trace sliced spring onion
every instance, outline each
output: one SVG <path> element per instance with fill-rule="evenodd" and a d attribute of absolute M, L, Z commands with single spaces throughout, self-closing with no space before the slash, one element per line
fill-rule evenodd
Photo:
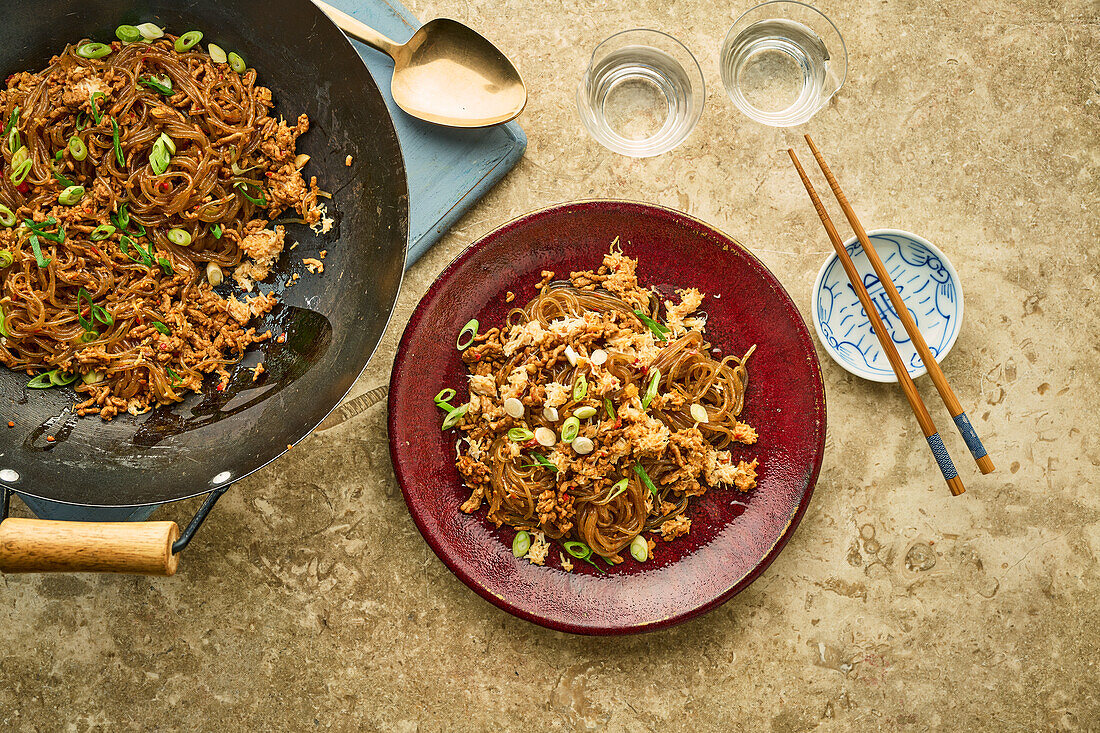
<path fill-rule="evenodd" d="M 456 396 L 457 392 L 451 388 L 444 388 L 435 396 L 434 401 L 435 403 L 448 402 Z"/>
<path fill-rule="evenodd" d="M 220 224 L 216 224 L 212 227 L 211 231 L 215 239 L 220 239 L 222 236 L 222 229 Z"/>
<path fill-rule="evenodd" d="M 13 155 L 13 166 L 14 168 L 15 155 L 19 153 L 23 147 L 18 127 L 12 127 L 9 133 L 7 133 L 7 141 L 9 150 Z M 29 150 L 26 155 L 29 157 Z"/>
<path fill-rule="evenodd" d="M 208 262 L 206 269 L 206 277 L 211 286 L 216 287 L 220 285 L 223 281 L 223 273 L 220 267 L 216 263 Z"/>
<path fill-rule="evenodd" d="M 532 542 L 531 537 L 529 533 L 521 530 L 515 536 L 512 545 L 512 554 L 517 558 L 521 558 L 525 556 L 529 550 Z"/>
<path fill-rule="evenodd" d="M 36 376 L 29 381 L 26 386 L 32 389 L 46 389 L 55 386 L 50 376 L 50 372 L 47 372 Z"/>
<path fill-rule="evenodd" d="M 181 53 L 191 50 L 196 45 L 200 42 L 203 37 L 202 31 L 193 30 L 184 33 L 175 40 L 174 45 L 176 52 Z"/>
<path fill-rule="evenodd" d="M 31 158 L 29 149 L 25 147 L 18 147 L 15 151 L 11 159 L 11 165 L 13 170 L 17 169 L 25 162 L 30 160 Z"/>
<path fill-rule="evenodd" d="M 543 410 L 543 416 L 547 421 L 552 422 L 557 422 L 559 418 L 558 410 L 553 407 L 545 407 Z"/>
<path fill-rule="evenodd" d="M 114 321 L 113 317 L 106 309 L 101 306 L 93 304 L 91 308 L 93 317 L 97 321 L 102 324 L 108 326 L 113 325 Z"/>
<path fill-rule="evenodd" d="M 583 406 L 576 409 L 573 413 L 578 419 L 587 419 L 595 416 L 597 412 L 596 408 L 589 406 Z"/>
<path fill-rule="evenodd" d="M 449 413 L 442 423 L 442 430 L 447 430 L 453 428 L 459 422 L 469 409 L 469 402 L 456 408 Z"/>
<path fill-rule="evenodd" d="M 158 142 L 161 142 L 169 153 L 174 155 L 177 151 L 177 147 L 173 139 L 165 133 L 162 133 L 158 138 Z"/>
<path fill-rule="evenodd" d="M 115 233 L 116 229 L 114 226 L 107 224 L 102 224 L 93 229 L 89 236 L 91 241 L 100 241 L 106 239 Z"/>
<path fill-rule="evenodd" d="M 77 185 L 70 185 L 63 190 L 58 196 L 58 203 L 67 206 L 72 206 L 78 203 L 85 195 L 85 187 Z"/>
<path fill-rule="evenodd" d="M 38 236 L 32 232 L 29 236 L 29 240 L 31 244 L 32 250 L 35 256 L 37 265 L 39 268 L 43 268 L 47 267 L 51 259 L 43 256 Z"/>
<path fill-rule="evenodd" d="M 106 44 L 95 42 L 92 42 L 81 45 L 76 51 L 76 55 L 88 59 L 97 59 L 102 58 L 111 53 L 111 47 Z"/>
<path fill-rule="evenodd" d="M 130 43 L 138 41 L 142 39 L 142 35 L 138 28 L 132 25 L 123 24 L 117 27 L 115 33 L 117 38 L 124 43 Z"/>
<path fill-rule="evenodd" d="M 181 383 L 182 379 L 174 370 L 170 368 L 166 368 L 166 371 L 172 380 L 173 385 L 177 385 Z"/>
<path fill-rule="evenodd" d="M 245 198 L 255 205 L 263 207 L 267 207 L 267 201 L 262 189 L 259 185 L 246 181 L 238 181 L 233 185 Z M 249 194 L 249 189 L 254 190 L 257 194 L 257 198 Z"/>
<path fill-rule="evenodd" d="M 144 23 L 136 26 L 136 28 L 140 34 L 145 40 L 150 41 L 155 40 L 164 36 L 164 32 L 162 28 L 152 23 Z"/>
<path fill-rule="evenodd" d="M 634 310 L 634 313 L 644 325 L 645 325 L 653 332 L 657 339 L 662 341 L 666 340 L 670 329 L 650 317 L 640 310 Z"/>
<path fill-rule="evenodd" d="M 170 276 L 174 275 L 174 270 L 171 263 L 168 259 L 162 257 L 158 257 L 156 261 L 158 265 L 162 270 L 166 274 Z"/>
<path fill-rule="evenodd" d="M 604 572 L 592 559 L 593 551 L 584 542 L 568 541 L 562 544 L 566 551 L 572 556 L 590 564 L 603 574 Z"/>
<path fill-rule="evenodd" d="M 565 349 L 564 348 L 564 353 L 571 366 L 577 366 L 579 356 L 575 350 L 573 349 L 571 345 L 567 345 Z"/>
<path fill-rule="evenodd" d="M 91 371 L 83 375 L 82 380 L 85 384 L 92 384 L 101 381 L 104 377 L 103 373 L 98 371 Z"/>
<path fill-rule="evenodd" d="M 85 143 L 77 135 L 73 135 L 70 139 L 68 145 L 69 152 L 73 159 L 79 161 L 83 161 L 87 158 L 88 150 Z"/>
<path fill-rule="evenodd" d="M 92 296 L 84 287 L 80 287 L 78 293 L 76 310 L 79 324 L 87 331 L 93 330 L 95 325 L 91 316 L 92 304 Z M 84 315 L 87 310 L 88 316 Z"/>
<path fill-rule="evenodd" d="M 508 431 L 508 436 L 511 441 L 522 443 L 531 440 L 534 436 L 533 432 L 526 428 L 515 427 Z"/>
<path fill-rule="evenodd" d="M 10 178 L 13 184 L 18 185 L 22 184 L 29 174 L 33 164 L 31 160 L 26 159 L 17 167 L 13 169 L 10 175 Z"/>
<path fill-rule="evenodd" d="M 171 329 L 167 325 L 162 322 L 158 321 L 152 321 L 151 324 L 157 331 L 164 335 L 171 335 Z"/>
<path fill-rule="evenodd" d="M 626 491 L 629 483 L 628 479 L 624 478 L 617 482 L 611 487 L 611 491 L 606 498 L 599 503 L 603 504 L 608 503 Z"/>
<path fill-rule="evenodd" d="M 239 74 L 244 72 L 247 67 L 242 57 L 235 52 L 229 52 L 227 55 L 227 60 L 230 67 L 233 71 Z"/>
<path fill-rule="evenodd" d="M 553 447 L 557 441 L 557 435 L 554 430 L 544 426 L 540 426 L 534 430 L 534 435 L 537 442 L 545 447 Z"/>
<path fill-rule="evenodd" d="M 227 55 L 224 49 L 216 44 L 210 43 L 207 47 L 208 54 L 215 63 L 227 63 Z"/>
<path fill-rule="evenodd" d="M 579 375 L 574 383 L 572 395 L 575 402 L 583 399 L 587 396 L 588 388 L 587 380 L 583 374 Z"/>
<path fill-rule="evenodd" d="M 55 167 L 51 163 L 51 171 L 56 181 L 65 188 L 75 187 L 77 185 L 70 179 L 62 173 Z"/>
<path fill-rule="evenodd" d="M 603 365 L 608 360 L 608 353 L 602 349 L 596 349 L 590 353 L 590 361 L 597 366 Z"/>
<path fill-rule="evenodd" d="M 578 418 L 573 415 L 564 421 L 561 431 L 561 437 L 564 442 L 571 443 L 576 439 L 579 433 L 580 426 L 580 422 Z"/>
<path fill-rule="evenodd" d="M 6 326 L 5 318 L 2 307 L 0 309 L 0 335 L 11 338 L 11 334 L 7 331 Z"/>
<path fill-rule="evenodd" d="M 654 369 L 648 386 L 642 400 L 643 409 L 647 409 L 649 405 L 657 393 L 661 374 L 659 369 Z"/>
<path fill-rule="evenodd" d="M 0 269 L 9 267 L 14 261 L 13 255 L 7 250 L 0 250 Z"/>
<path fill-rule="evenodd" d="M 174 93 L 171 79 L 165 75 L 159 75 L 146 78 L 138 78 L 138 83 L 151 89 L 165 96 L 170 96 Z"/>
<path fill-rule="evenodd" d="M 90 343 L 96 341 L 99 337 L 99 333 L 94 330 L 87 330 L 79 337 L 78 341 L 82 343 Z"/>
<path fill-rule="evenodd" d="M 192 237 L 190 233 L 183 229 L 179 228 L 172 228 L 165 234 L 169 241 L 178 246 L 187 247 L 192 243 Z"/>
<path fill-rule="evenodd" d="M 657 491 L 656 487 L 645 470 L 640 463 L 635 463 L 633 467 L 634 472 L 639 476 L 643 483 L 651 492 L 655 496 L 657 495 Z"/>
<path fill-rule="evenodd" d="M 96 125 L 100 124 L 102 117 L 98 105 L 98 99 L 105 98 L 104 92 L 95 92 L 91 94 L 90 100 L 90 104 L 93 120 Z"/>
<path fill-rule="evenodd" d="M 581 455 L 586 455 L 591 453 L 594 449 L 594 444 L 592 440 L 583 436 L 578 436 L 572 441 L 571 446 L 575 452 Z"/>
<path fill-rule="evenodd" d="M 689 412 L 694 420 L 699 423 L 709 423 L 709 416 L 706 409 L 703 405 L 697 403 L 693 403 L 690 408 Z"/>
<path fill-rule="evenodd" d="M 64 242 L 65 238 L 65 232 L 63 228 L 59 226 L 57 232 L 46 232 L 45 227 L 56 225 L 57 221 L 55 217 L 51 216 L 46 219 L 42 222 L 34 222 L 33 220 L 24 218 L 23 222 L 25 226 L 40 237 L 60 244 Z"/>
<path fill-rule="evenodd" d="M 149 155 L 149 163 L 155 175 L 162 175 L 168 168 L 170 161 L 170 155 L 165 147 L 158 140 L 154 145 Z"/>
<path fill-rule="evenodd" d="M 12 113 L 9 117 L 5 125 L 3 132 L 2 137 L 6 137 L 13 127 L 17 126 L 20 112 L 20 108 L 17 104 L 13 109 Z"/>
<path fill-rule="evenodd" d="M 0 225 L 6 228 L 10 228 L 15 224 L 16 220 L 15 214 L 7 206 L 0 204 Z"/>
<path fill-rule="evenodd" d="M 477 319 L 470 319 L 463 327 L 459 333 L 456 342 L 456 346 L 460 351 L 465 349 L 471 345 L 476 338 L 478 333 L 479 323 Z"/>
<path fill-rule="evenodd" d="M 54 156 L 54 160 L 56 161 L 60 161 L 63 157 L 64 153 L 64 149 L 60 149 L 55 152 Z"/>
<path fill-rule="evenodd" d="M 649 556 L 649 552 L 648 541 L 640 534 L 632 540 L 630 547 L 630 553 L 634 559 L 640 562 L 645 562 Z"/>
<path fill-rule="evenodd" d="M 59 368 L 48 372 L 51 382 L 56 386 L 62 386 L 70 384 L 75 381 L 80 375 L 76 373 L 68 374 L 63 373 Z"/>
<path fill-rule="evenodd" d="M 506 414 L 513 418 L 517 419 L 522 418 L 525 413 L 525 408 L 522 402 L 518 398 L 510 397 L 503 401 L 503 408 Z"/>
<path fill-rule="evenodd" d="M 117 213 L 111 217 L 115 225 L 120 231 L 126 229 L 129 223 L 128 204 L 124 202 L 119 205 Z"/>
<path fill-rule="evenodd" d="M 609 398 L 604 398 L 604 405 L 608 415 L 611 420 L 617 420 L 616 412 L 614 408 L 613 404 Z"/>
<path fill-rule="evenodd" d="M 537 463 L 544 467 L 555 472 L 558 472 L 558 467 L 541 454 L 536 453 L 532 453 L 532 457 L 536 460 Z"/>
<path fill-rule="evenodd" d="M 112 126 L 112 135 L 113 145 L 117 161 L 119 166 L 125 165 L 124 157 L 120 141 L 120 129 L 116 119 L 112 118 L 111 120 Z"/>

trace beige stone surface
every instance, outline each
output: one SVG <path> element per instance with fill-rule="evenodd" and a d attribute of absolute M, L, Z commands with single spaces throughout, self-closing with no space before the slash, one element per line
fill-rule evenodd
<path fill-rule="evenodd" d="M 483 601 L 450 574 L 417 534 L 390 471 L 383 405 L 308 441 L 235 488 L 222 500 L 171 579 L 78 576 L 0 577 L 0 729 L 7 731 L 311 729 L 400 731 L 941 730 L 1100 730 L 1100 513 L 1096 383 L 1100 376 L 1097 273 L 1100 268 L 1100 8 L 1095 1 L 829 0 L 822 5 L 847 36 L 850 79 L 835 101 L 805 127 L 824 148 L 868 228 L 890 226 L 921 232 L 948 253 L 965 282 L 966 318 L 962 335 L 943 366 L 997 463 L 997 473 L 978 476 L 926 378 L 918 381 L 970 488 L 962 498 L 949 497 L 899 390 L 850 377 L 820 352 L 829 398 L 829 438 L 825 464 L 810 508 L 785 551 L 754 585 L 720 609 L 671 630 L 630 638 L 598 639 L 564 636 L 512 618 Z M 717 48 L 730 22 L 751 4 L 698 0 L 437 2 L 413 4 L 422 19 L 443 14 L 473 23 L 517 61 L 532 91 L 523 122 L 531 143 L 520 166 L 409 272 L 393 325 L 355 394 L 385 383 L 402 325 L 436 273 L 467 244 L 514 216 L 557 202 L 586 197 L 623 197 L 678 207 L 739 238 L 778 275 L 809 319 L 808 293 L 829 246 L 784 152 L 805 131 L 768 129 L 741 118 L 721 91 Z M 585 136 L 575 112 L 573 90 L 592 46 L 613 32 L 640 25 L 669 31 L 693 49 L 704 69 L 709 92 L 701 123 L 686 144 L 657 159 L 631 160 L 605 151 Z M 190 502 L 165 513 L 183 519 L 195 506 Z"/>

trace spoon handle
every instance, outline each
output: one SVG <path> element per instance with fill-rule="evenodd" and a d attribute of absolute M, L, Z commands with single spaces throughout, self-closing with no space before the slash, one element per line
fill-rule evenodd
<path fill-rule="evenodd" d="M 394 59 L 401 45 L 358 20 L 330 5 L 322 0 L 313 0 L 314 4 L 320 9 L 344 32 L 377 50 L 382 51 Z"/>

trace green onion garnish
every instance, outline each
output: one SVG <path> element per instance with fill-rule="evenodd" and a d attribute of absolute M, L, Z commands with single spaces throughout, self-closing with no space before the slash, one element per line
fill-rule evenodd
<path fill-rule="evenodd" d="M 119 205 L 117 213 L 111 216 L 111 218 L 115 225 L 120 231 L 127 229 L 129 222 L 129 215 L 127 209 L 128 205 L 125 201 Z"/>
<path fill-rule="evenodd" d="M 105 239 L 112 235 L 117 230 L 114 226 L 107 224 L 102 224 L 93 229 L 89 236 L 91 241 L 100 241 Z"/>
<path fill-rule="evenodd" d="M 93 304 L 91 308 L 94 319 L 104 325 L 108 326 L 113 325 L 114 321 L 113 317 L 106 309 L 99 305 Z"/>
<path fill-rule="evenodd" d="M 164 273 L 170 276 L 174 275 L 174 270 L 169 260 L 160 256 L 156 261 Z"/>
<path fill-rule="evenodd" d="M 76 204 L 82 199 L 85 194 L 85 187 L 77 185 L 69 185 L 58 195 L 58 201 L 61 205 L 72 206 Z"/>
<path fill-rule="evenodd" d="M 138 41 L 142 39 L 141 33 L 136 26 L 123 24 L 117 27 L 115 33 L 117 38 L 124 43 L 130 43 Z"/>
<path fill-rule="evenodd" d="M 92 42 L 81 45 L 76 51 L 76 55 L 88 59 L 97 59 L 102 58 L 111 53 L 111 47 L 105 44 L 97 42 Z"/>
<path fill-rule="evenodd" d="M 644 562 L 648 559 L 649 553 L 648 541 L 640 533 L 632 541 L 630 545 L 630 553 L 634 559 L 640 562 Z"/>
<path fill-rule="evenodd" d="M 24 218 L 23 221 L 24 225 L 40 237 L 60 244 L 65 242 L 65 232 L 63 228 L 59 226 L 57 232 L 46 232 L 44 227 L 56 225 L 57 221 L 55 217 L 51 216 L 46 219 L 42 222 L 34 222 L 33 220 Z"/>
<path fill-rule="evenodd" d="M 235 52 L 229 52 L 227 55 L 227 60 L 232 70 L 239 74 L 244 72 L 247 67 L 242 57 Z"/>
<path fill-rule="evenodd" d="M 15 224 L 16 220 L 15 214 L 7 206 L 0 204 L 0 225 L 6 228 L 10 228 Z"/>
<path fill-rule="evenodd" d="M 93 120 L 96 125 L 100 124 L 101 120 L 101 114 L 98 107 L 97 100 L 100 98 L 106 98 L 103 92 L 95 92 L 91 94 L 90 100 L 90 104 Z"/>
<path fill-rule="evenodd" d="M 574 384 L 572 393 L 574 401 L 580 401 L 586 397 L 588 390 L 587 380 L 583 374 L 580 374 L 577 378 Z"/>
<path fill-rule="evenodd" d="M 13 127 L 6 136 L 9 150 L 13 154 L 12 162 L 14 168 L 16 160 L 15 156 L 23 147 L 18 127 Z M 29 158 L 29 150 L 24 154 Z"/>
<path fill-rule="evenodd" d="M 517 558 L 521 558 L 525 556 L 529 550 L 531 545 L 531 537 L 529 533 L 521 530 L 515 536 L 512 545 L 512 554 Z"/>
<path fill-rule="evenodd" d="M 149 155 L 149 163 L 155 175 L 162 175 L 168 168 L 170 161 L 170 155 L 161 143 L 158 141 L 154 146 Z"/>
<path fill-rule="evenodd" d="M 457 392 L 451 388 L 445 388 L 438 393 L 434 398 L 434 402 L 438 404 L 441 403 L 447 403 L 457 395 Z"/>
<path fill-rule="evenodd" d="M 112 134 L 113 144 L 117 161 L 120 167 L 125 164 L 123 153 L 120 142 L 120 130 L 117 121 L 113 118 L 111 119 L 112 127 Z"/>
<path fill-rule="evenodd" d="M 84 287 L 80 287 L 78 291 L 77 304 L 77 313 L 78 321 L 85 331 L 90 331 L 94 329 L 94 322 L 91 316 L 92 306 L 92 296 Z M 84 315 L 86 309 L 89 313 L 89 317 Z"/>
<path fill-rule="evenodd" d="M 133 261 L 142 263 L 147 266 L 152 266 L 154 263 L 151 244 L 148 251 L 134 240 L 125 235 L 121 235 L 119 241 L 119 247 L 123 254 L 130 258 Z M 130 249 L 132 247 L 137 250 L 137 255 L 131 254 Z"/>
<path fill-rule="evenodd" d="M 63 373 L 60 369 L 55 369 L 48 373 L 52 382 L 56 386 L 62 386 L 70 384 L 76 380 L 79 376 L 77 373 L 67 374 Z"/>
<path fill-rule="evenodd" d="M 159 76 L 152 76 L 145 78 L 138 78 L 138 83 L 156 91 L 165 96 L 172 96 L 174 93 L 170 77 L 164 75 Z"/>
<path fill-rule="evenodd" d="M 182 379 L 174 370 L 170 368 L 166 368 L 166 371 L 172 380 L 173 385 L 177 385 L 181 383 Z"/>
<path fill-rule="evenodd" d="M 0 269 L 9 267 L 14 261 L 14 258 L 10 251 L 6 250 L 0 250 Z"/>
<path fill-rule="evenodd" d="M 267 201 L 264 195 L 261 187 L 248 181 L 238 181 L 233 185 L 246 199 L 257 206 L 266 207 Z M 254 197 L 247 192 L 250 188 L 256 191 L 258 197 Z"/>
<path fill-rule="evenodd" d="M 215 224 L 211 230 L 215 239 L 220 239 L 222 236 L 222 229 L 220 224 Z"/>
<path fill-rule="evenodd" d="M 469 409 L 469 402 L 450 411 L 442 424 L 442 430 L 447 430 L 454 427 L 459 422 Z"/>
<path fill-rule="evenodd" d="M 51 171 L 55 179 L 58 183 L 66 188 L 75 187 L 78 185 L 62 173 L 55 167 L 51 163 Z"/>
<path fill-rule="evenodd" d="M 99 338 L 99 333 L 93 330 L 87 331 L 79 337 L 78 341 L 82 343 L 91 343 Z"/>
<path fill-rule="evenodd" d="M 49 372 L 47 372 L 36 376 L 29 381 L 26 386 L 32 389 L 46 389 L 55 386 Z"/>
<path fill-rule="evenodd" d="M 31 160 L 25 158 L 19 166 L 14 168 L 10 175 L 10 178 L 13 184 L 18 185 L 22 184 L 29 174 L 33 164 Z"/>
<path fill-rule="evenodd" d="M 201 41 L 203 34 L 199 31 L 193 30 L 184 33 L 175 40 L 174 45 L 176 52 L 183 53 L 190 50 Z"/>
<path fill-rule="evenodd" d="M 604 405 L 610 419 L 613 420 L 617 419 L 615 410 L 613 404 L 609 398 L 604 398 Z"/>
<path fill-rule="evenodd" d="M 559 470 L 557 466 L 550 461 L 544 456 L 538 453 L 533 453 L 531 454 L 535 461 L 540 465 L 555 472 Z"/>
<path fill-rule="evenodd" d="M 34 253 L 38 267 L 43 268 L 47 267 L 51 259 L 43 256 L 39 240 L 36 234 L 32 232 L 29 237 L 33 253 Z"/>
<path fill-rule="evenodd" d="M 526 428 L 517 427 L 509 430 L 508 432 L 508 436 L 511 441 L 522 443 L 531 440 L 534 436 L 533 432 Z"/>
<path fill-rule="evenodd" d="M 55 152 L 54 157 L 54 161 L 59 161 L 63 158 L 64 152 L 63 148 Z"/>
<path fill-rule="evenodd" d="M 578 436 L 580 427 L 580 422 L 578 418 L 573 415 L 564 421 L 561 431 L 561 439 L 565 442 L 570 443 Z"/>
<path fill-rule="evenodd" d="M 603 574 L 604 572 L 591 558 L 593 551 L 584 542 L 568 541 L 563 543 L 565 550 L 573 557 L 589 563 Z"/>
<path fill-rule="evenodd" d="M 456 342 L 456 346 L 459 351 L 464 350 L 470 346 L 477 337 L 479 327 L 479 323 L 477 319 L 470 319 L 463 327 L 458 335 Z"/>
<path fill-rule="evenodd" d="M 11 334 L 7 331 L 6 326 L 5 318 L 2 307 L 0 309 L 0 335 L 11 338 Z"/>
<path fill-rule="evenodd" d="M 136 28 L 140 34 L 145 40 L 150 41 L 155 40 L 164 36 L 164 31 L 158 26 L 152 23 L 144 23 L 136 26 Z"/>
<path fill-rule="evenodd" d="M 165 133 L 161 133 L 158 138 L 158 142 L 161 142 L 169 153 L 174 155 L 177 151 L 177 147 L 173 139 Z"/>
<path fill-rule="evenodd" d="M 158 321 L 152 321 L 151 324 L 157 331 L 164 335 L 171 335 L 172 331 L 167 325 L 162 322 Z"/>
<path fill-rule="evenodd" d="M 633 469 L 642 481 L 643 483 L 651 492 L 655 497 L 657 494 L 657 489 L 647 473 L 640 463 L 635 463 Z"/>
<path fill-rule="evenodd" d="M 20 108 L 18 105 L 13 108 L 13 112 L 9 117 L 7 123 L 6 123 L 1 137 L 7 137 L 10 131 L 13 127 L 17 126 L 20 112 Z"/>
<path fill-rule="evenodd" d="M 216 44 L 210 43 L 207 47 L 207 51 L 212 60 L 216 63 L 226 63 L 228 58 L 224 49 Z"/>
<path fill-rule="evenodd" d="M 190 233 L 183 229 L 179 228 L 173 228 L 168 231 L 166 235 L 169 241 L 178 246 L 187 247 L 192 243 L 192 237 Z"/>
<path fill-rule="evenodd" d="M 659 382 L 661 374 L 659 369 L 654 369 L 653 373 L 646 391 L 643 397 L 642 402 L 643 409 L 647 409 L 652 400 L 656 395 L 658 390 Z"/>
<path fill-rule="evenodd" d="M 70 154 L 74 160 L 81 161 L 85 160 L 87 158 L 88 152 L 86 145 L 75 133 L 70 139 L 68 145 L 68 149 Z"/>
<path fill-rule="evenodd" d="M 658 340 L 667 340 L 667 336 L 670 331 L 669 328 L 661 324 L 639 310 L 635 310 L 634 313 L 654 334 Z"/>
<path fill-rule="evenodd" d="M 601 502 L 605 504 L 609 502 L 626 491 L 629 481 L 628 479 L 624 478 L 617 482 L 612 486 L 611 491 L 606 499 Z"/>

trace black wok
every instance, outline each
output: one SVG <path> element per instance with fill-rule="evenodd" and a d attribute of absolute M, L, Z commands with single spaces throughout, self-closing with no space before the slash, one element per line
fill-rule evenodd
<path fill-rule="evenodd" d="M 95 417 L 77 418 L 71 410 L 77 394 L 69 389 L 26 390 L 27 375 L 0 368 L 0 420 L 15 422 L 15 428 L 0 427 L 0 484 L 6 489 L 53 501 L 90 506 L 131 506 L 161 503 L 219 490 L 263 466 L 310 432 L 347 393 L 379 342 L 393 308 L 403 272 L 408 222 L 406 177 L 398 141 L 381 93 L 353 47 L 319 9 L 307 0 L 53 0 L 7 8 L 0 25 L 0 73 L 42 69 L 51 55 L 82 36 L 109 43 L 118 24 L 153 22 L 176 34 L 193 29 L 204 31 L 203 44 L 213 42 L 240 53 L 258 71 L 260 83 L 273 89 L 276 112 L 291 119 L 304 111 L 312 124 L 298 148 L 312 157 L 304 172 L 317 176 L 320 187 L 333 195 L 328 214 L 337 222 L 330 232 L 318 236 L 300 224 L 288 226 L 287 241 L 299 241 L 298 248 L 284 253 L 271 279 L 282 303 L 260 327 L 288 334 L 284 344 L 271 342 L 249 353 L 224 392 L 208 379 L 202 394 L 139 416 L 123 414 L 106 423 Z M 305 273 L 301 260 L 327 249 L 323 275 Z M 267 371 L 254 383 L 250 367 L 262 359 Z M 292 272 L 302 273 L 294 287 L 283 289 Z M 6 541 L 3 529 L 16 520 L 0 523 L 0 546 Z"/>

